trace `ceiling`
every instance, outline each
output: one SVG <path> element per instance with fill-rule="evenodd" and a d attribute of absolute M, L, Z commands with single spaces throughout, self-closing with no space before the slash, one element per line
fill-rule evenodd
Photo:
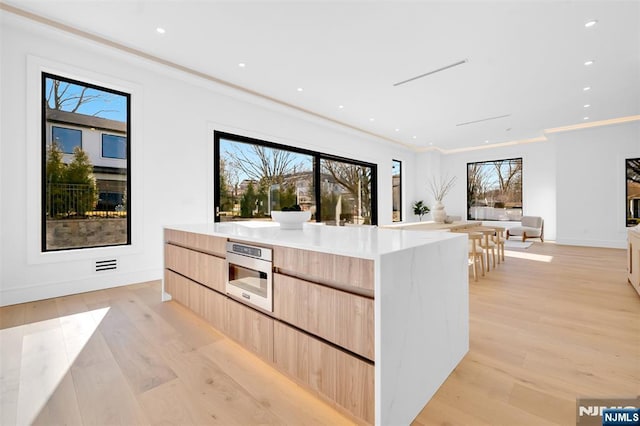
<path fill-rule="evenodd" d="M 344 124 L 420 150 L 437 148 L 451 151 L 543 137 L 545 129 L 589 123 L 640 114 L 640 2 L 592 1 L 413 1 L 409 2 L 323 1 L 274 2 L 270 1 L 3 1 L 9 5 L 104 38 Z M 400 85 L 396 83 L 466 60 L 458 66 Z M 584 24 L 595 19 L 598 23 L 588 29 Z M 167 30 L 164 34 L 157 33 L 158 26 Z"/>

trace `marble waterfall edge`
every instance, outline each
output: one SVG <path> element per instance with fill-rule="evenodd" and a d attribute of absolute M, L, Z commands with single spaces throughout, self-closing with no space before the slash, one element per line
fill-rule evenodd
<path fill-rule="evenodd" d="M 380 256 L 376 294 L 376 366 L 381 366 L 376 372 L 376 424 L 410 424 L 469 350 L 469 312 L 467 246 L 466 237 L 455 238 Z"/>

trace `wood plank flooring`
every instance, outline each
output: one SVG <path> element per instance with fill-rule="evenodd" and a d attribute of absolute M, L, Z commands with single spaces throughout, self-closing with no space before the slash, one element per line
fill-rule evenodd
<path fill-rule="evenodd" d="M 477 282 L 470 281 L 470 351 L 415 420 L 415 425 L 575 425 L 576 397 L 633 397 L 640 394 L 640 299 L 626 279 L 625 250 L 562 246 L 537 242 L 527 250 L 508 250 L 506 261 Z"/>
<path fill-rule="evenodd" d="M 326 425 L 351 424 L 349 420 L 225 337 L 176 302 L 160 303 L 160 283 L 152 282 L 0 308 L 0 424 L 175 424 L 250 425 L 257 424 Z M 575 425 L 575 398 L 640 395 L 640 298 L 626 281 L 625 252 L 621 250 L 572 247 L 536 242 L 530 249 L 507 251 L 508 259 L 477 282 L 470 281 L 470 351 L 415 420 L 413 425 Z"/>

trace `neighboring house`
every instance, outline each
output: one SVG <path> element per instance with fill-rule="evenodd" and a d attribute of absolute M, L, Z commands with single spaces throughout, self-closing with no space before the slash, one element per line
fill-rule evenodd
<path fill-rule="evenodd" d="M 125 122 L 112 120 L 76 113 L 47 109 L 46 139 L 48 144 L 56 142 L 64 154 L 65 163 L 71 162 L 74 148 L 79 145 L 87 154 L 94 167 L 94 175 L 99 193 L 98 210 L 114 210 L 118 204 L 122 204 L 126 193 L 127 182 L 127 126 Z"/>

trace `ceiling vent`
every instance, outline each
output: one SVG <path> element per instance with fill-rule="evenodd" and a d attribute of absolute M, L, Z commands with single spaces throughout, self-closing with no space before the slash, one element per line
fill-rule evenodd
<path fill-rule="evenodd" d="M 504 115 L 486 118 L 462 123 L 456 124 L 456 126 L 461 126 L 478 123 L 497 119 L 504 118 L 511 116 L 511 114 L 508 114 Z"/>
<path fill-rule="evenodd" d="M 414 77 L 393 84 L 394 87 L 397 86 L 425 77 L 445 70 L 458 66 L 468 62 L 468 61 L 469 60 L 465 59 L 445 66 Z"/>
<path fill-rule="evenodd" d="M 103 272 L 117 269 L 117 260 L 115 259 L 107 259 L 103 260 L 99 260 L 95 262 L 95 272 Z"/>

